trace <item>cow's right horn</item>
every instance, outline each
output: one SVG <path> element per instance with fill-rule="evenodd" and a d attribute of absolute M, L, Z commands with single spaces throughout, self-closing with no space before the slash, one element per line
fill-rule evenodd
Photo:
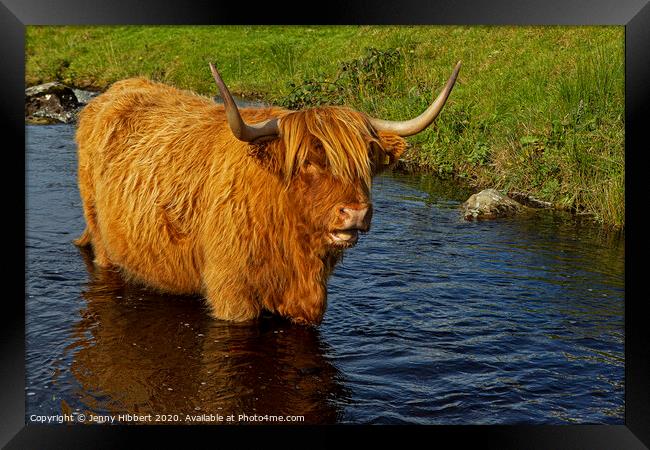
<path fill-rule="evenodd" d="M 256 143 L 276 139 L 279 135 L 278 118 L 269 119 L 263 122 L 247 125 L 242 118 L 236 105 L 228 89 L 222 79 L 219 73 L 212 63 L 209 63 L 210 68 L 224 102 L 225 111 L 230 128 L 235 137 L 240 140 L 245 142 Z"/>
<path fill-rule="evenodd" d="M 419 133 L 431 124 L 441 111 L 456 81 L 461 65 L 461 61 L 458 61 L 453 71 L 444 88 L 430 106 L 424 112 L 414 119 L 403 121 L 393 121 L 380 119 L 369 117 L 371 125 L 378 131 L 384 131 L 394 133 L 401 137 L 410 136 Z"/>

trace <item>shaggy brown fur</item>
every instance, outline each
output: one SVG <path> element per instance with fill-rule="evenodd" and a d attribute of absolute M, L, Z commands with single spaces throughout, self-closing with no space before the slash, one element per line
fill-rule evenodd
<path fill-rule="evenodd" d="M 117 266 L 127 278 L 168 293 L 204 295 L 215 318 L 240 321 L 256 318 L 264 308 L 303 323 L 320 323 L 326 306 L 326 281 L 343 251 L 327 241 L 327 233 L 341 226 L 341 208 L 370 203 L 371 177 L 398 160 L 406 145 L 401 137 L 374 132 L 365 115 L 347 108 L 329 107 L 292 111 L 276 108 L 240 109 L 243 119 L 252 123 L 279 116 L 280 138 L 261 144 L 248 144 L 235 139 L 226 121 L 223 107 L 205 97 L 140 78 L 120 81 L 88 104 L 81 114 L 77 134 L 80 190 L 87 227 L 76 243 L 81 246 L 92 245 L 96 265 L 103 267 Z"/>

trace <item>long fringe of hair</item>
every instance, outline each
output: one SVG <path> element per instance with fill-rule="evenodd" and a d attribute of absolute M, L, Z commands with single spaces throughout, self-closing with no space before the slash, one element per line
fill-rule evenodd
<path fill-rule="evenodd" d="M 363 114 L 348 108 L 340 108 L 313 108 L 282 114 L 280 121 L 281 139 L 284 149 L 281 164 L 285 180 L 288 184 L 306 160 L 309 152 L 316 144 L 323 150 L 328 171 L 344 182 L 353 183 L 362 181 L 366 186 L 370 186 L 372 175 L 371 161 L 368 152 L 370 142 L 381 143 Z"/>

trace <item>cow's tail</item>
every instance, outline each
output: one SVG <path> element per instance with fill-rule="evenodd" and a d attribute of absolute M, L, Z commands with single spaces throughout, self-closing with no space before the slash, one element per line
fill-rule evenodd
<path fill-rule="evenodd" d="M 91 244 L 91 236 L 88 228 L 86 228 L 80 237 L 76 239 L 73 241 L 75 245 L 81 247 L 85 247 Z"/>

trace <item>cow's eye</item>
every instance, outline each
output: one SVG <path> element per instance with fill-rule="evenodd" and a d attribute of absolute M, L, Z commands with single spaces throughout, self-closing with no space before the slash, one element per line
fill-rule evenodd
<path fill-rule="evenodd" d="M 316 173 L 318 170 L 317 165 L 309 161 L 306 161 L 303 166 L 305 171 L 309 173 Z"/>

